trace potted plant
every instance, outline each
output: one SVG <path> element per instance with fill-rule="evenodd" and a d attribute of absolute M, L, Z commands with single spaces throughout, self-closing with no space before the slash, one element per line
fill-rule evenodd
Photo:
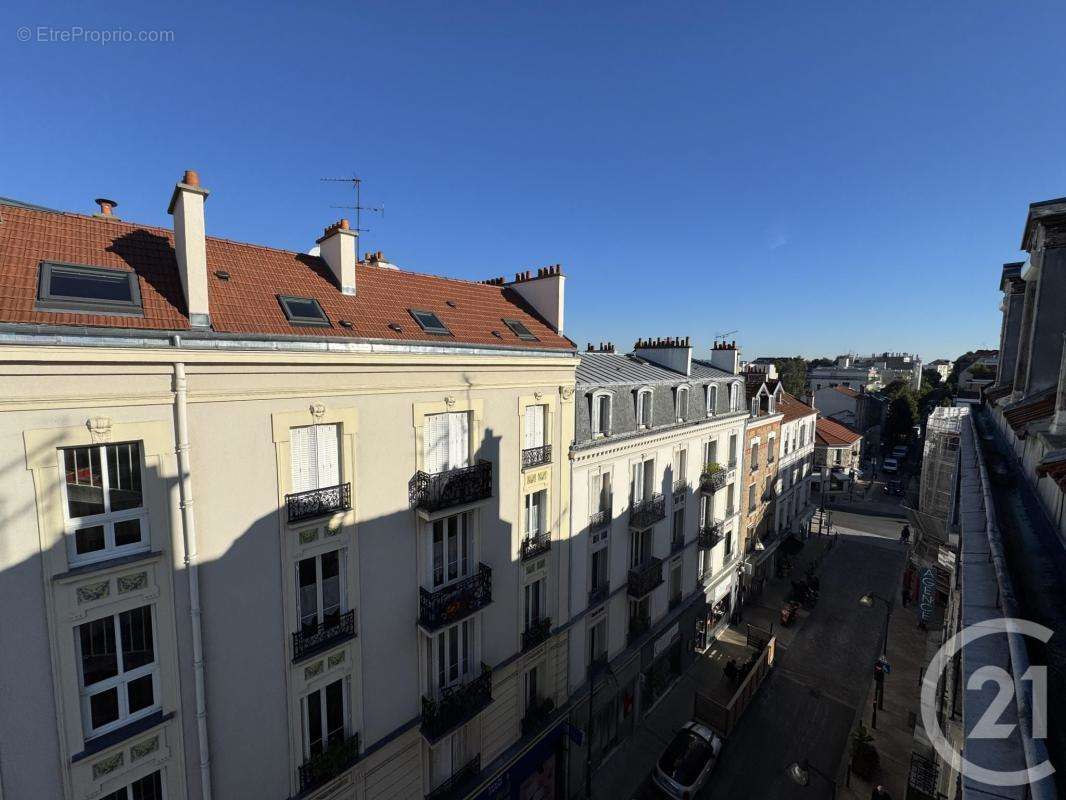
<path fill-rule="evenodd" d="M 726 468 L 720 464 L 715 462 L 709 462 L 702 468 L 700 481 L 702 486 L 717 489 L 724 485 L 726 478 Z"/>
<path fill-rule="evenodd" d="M 878 770 L 879 764 L 879 755 L 873 744 L 874 740 L 865 726 L 861 722 L 852 737 L 851 764 L 851 769 L 857 775 L 867 781 L 871 781 Z"/>

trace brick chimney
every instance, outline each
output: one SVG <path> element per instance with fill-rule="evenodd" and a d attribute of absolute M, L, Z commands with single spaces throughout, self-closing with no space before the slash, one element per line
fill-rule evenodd
<path fill-rule="evenodd" d="M 174 217 L 175 252 L 187 307 L 190 325 L 195 328 L 210 328 L 206 251 L 206 241 L 204 205 L 210 191 L 201 188 L 198 173 L 188 169 L 175 187 L 167 212 Z"/>
<path fill-rule="evenodd" d="M 1000 289 L 1003 294 L 1001 305 L 1002 316 L 1000 346 L 1000 353 L 995 386 L 1009 388 L 1013 385 L 1017 360 L 1025 293 L 1025 281 L 1020 277 L 1024 261 L 1003 264 Z"/>
<path fill-rule="evenodd" d="M 734 374 L 739 374 L 740 370 L 740 353 L 734 341 L 728 342 L 715 342 L 712 348 L 711 355 L 711 361 L 712 365 L 729 373 Z"/>
<path fill-rule="evenodd" d="M 342 219 L 325 229 L 322 237 L 317 240 L 320 250 L 320 255 L 330 268 L 342 293 L 348 295 L 356 295 L 356 280 L 355 271 L 358 249 L 358 232 L 351 230 L 347 219 Z"/>
<path fill-rule="evenodd" d="M 118 203 L 116 201 L 105 198 L 97 198 L 93 201 L 99 206 L 100 211 L 93 216 L 100 219 L 119 221 L 119 218 L 113 214 L 113 209 L 117 207 Z"/>
<path fill-rule="evenodd" d="M 515 281 L 503 285 L 514 290 L 553 328 L 561 335 L 564 331 L 564 291 L 565 277 L 559 264 L 538 269 L 535 275 L 530 271 L 516 273 Z"/>
<path fill-rule="evenodd" d="M 1066 315 L 1062 311 L 1066 298 L 1066 197 L 1030 205 L 1021 247 L 1031 255 L 1020 271 L 1020 277 L 1026 283 L 1014 384 L 1014 398 L 1028 396 L 1056 387 L 1062 356 L 1062 338 L 1066 328 Z"/>
<path fill-rule="evenodd" d="M 689 337 L 669 337 L 653 339 L 640 339 L 634 345 L 633 355 L 670 370 L 687 376 L 691 375 L 692 349 Z"/>

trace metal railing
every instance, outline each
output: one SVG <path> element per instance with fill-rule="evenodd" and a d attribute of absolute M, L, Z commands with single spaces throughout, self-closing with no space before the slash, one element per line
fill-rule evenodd
<path fill-rule="evenodd" d="M 646 528 L 665 518 L 665 499 L 661 493 L 657 493 L 632 505 L 630 509 L 630 527 L 638 529 Z"/>
<path fill-rule="evenodd" d="M 521 541 L 520 549 L 521 559 L 524 561 L 538 556 L 551 550 L 551 537 L 550 532 L 539 532 L 527 536 Z"/>
<path fill-rule="evenodd" d="M 701 473 L 700 480 L 700 491 L 706 493 L 713 493 L 724 487 L 727 481 L 728 470 L 721 468 L 715 471 L 705 472 Z"/>
<path fill-rule="evenodd" d="M 298 780 L 301 792 L 306 792 L 329 781 L 344 772 L 358 761 L 360 750 L 360 735 L 356 733 L 332 744 L 322 752 L 309 757 L 298 769 Z"/>
<path fill-rule="evenodd" d="M 421 731 L 428 740 L 436 741 L 460 725 L 471 719 L 491 703 L 492 677 L 491 668 L 482 663 L 480 674 L 465 683 L 442 689 L 437 699 L 422 696 L 422 716 Z"/>
<path fill-rule="evenodd" d="M 651 556 L 647 561 L 637 567 L 629 570 L 627 584 L 627 590 L 630 597 L 640 599 L 648 594 L 663 582 L 663 563 L 661 558 Z"/>
<path fill-rule="evenodd" d="M 555 709 L 555 702 L 550 698 L 539 698 L 527 708 L 526 713 L 521 722 L 521 728 L 523 736 L 528 736 L 540 730 L 548 721 Z"/>
<path fill-rule="evenodd" d="M 522 648 L 523 652 L 530 650 L 543 642 L 549 638 L 551 630 L 551 617 L 542 617 L 530 623 L 523 632 L 522 637 Z"/>
<path fill-rule="evenodd" d="M 552 459 L 552 445 L 548 444 L 537 447 L 522 449 L 522 469 L 526 469 L 550 463 Z"/>
<path fill-rule="evenodd" d="M 722 521 L 717 521 L 700 527 L 698 534 L 697 545 L 700 550 L 709 550 L 722 540 L 724 527 Z"/>
<path fill-rule="evenodd" d="M 412 506 L 431 512 L 488 499 L 492 496 L 492 465 L 490 461 L 482 460 L 474 465 L 432 474 L 420 471 L 415 474 L 409 485 L 409 499 Z"/>
<path fill-rule="evenodd" d="M 680 480 L 673 483 L 672 492 L 673 501 L 675 505 L 685 502 L 690 486 L 687 480 Z"/>
<path fill-rule="evenodd" d="M 425 796 L 425 800 L 455 800 L 464 795 L 466 791 L 475 788 L 471 785 L 481 772 L 480 753 L 456 771 L 446 780 Z"/>
<path fill-rule="evenodd" d="M 335 642 L 355 636 L 354 610 L 349 610 L 339 616 L 336 620 L 319 622 L 313 631 L 299 631 L 292 634 L 293 641 L 294 663 L 304 658 L 330 646 Z"/>
<path fill-rule="evenodd" d="M 351 508 L 351 487 L 349 482 L 337 485 L 319 488 L 286 495 L 286 501 L 288 522 L 292 523 L 317 517 Z"/>
<path fill-rule="evenodd" d="M 456 622 L 488 605 L 492 600 L 492 570 L 487 564 L 479 563 L 477 571 L 473 574 L 454 583 L 432 590 L 420 587 L 419 623 L 429 630 L 435 630 L 447 624 Z"/>
<path fill-rule="evenodd" d="M 589 531 L 593 532 L 601 530 L 610 526 L 611 520 L 611 512 L 609 508 L 595 512 L 589 516 Z"/>

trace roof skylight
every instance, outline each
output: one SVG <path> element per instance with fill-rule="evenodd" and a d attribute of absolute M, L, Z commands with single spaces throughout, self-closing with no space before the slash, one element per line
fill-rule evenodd
<path fill-rule="evenodd" d="M 410 314 L 425 332 L 440 335 L 451 335 L 451 332 L 435 313 L 429 311 L 412 309 L 408 309 Z"/>
<path fill-rule="evenodd" d="M 303 326 L 330 326 L 330 321 L 316 299 L 277 295 L 277 298 L 289 322 L 294 325 Z"/>
<path fill-rule="evenodd" d="M 37 301 L 37 308 L 41 310 L 66 311 L 79 311 L 88 313 L 138 315 L 143 315 L 142 302 L 136 272 L 107 268 L 47 261 L 42 261 L 40 265 Z"/>
<path fill-rule="evenodd" d="M 528 328 L 524 323 L 519 320 L 513 319 L 504 319 L 502 320 L 515 335 L 522 340 L 531 341 L 538 341 L 538 339 Z"/>

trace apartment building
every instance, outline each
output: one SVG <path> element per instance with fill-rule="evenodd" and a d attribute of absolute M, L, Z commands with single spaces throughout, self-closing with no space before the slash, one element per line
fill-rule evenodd
<path fill-rule="evenodd" d="M 694 359 L 688 339 L 639 340 L 630 354 L 617 353 L 611 344 L 584 351 L 578 368 L 575 434 L 572 455 L 571 617 L 569 635 L 571 726 L 583 733 L 570 751 L 570 796 L 583 791 L 589 763 L 594 771 L 610 751 L 627 736 L 698 650 L 706 647 L 727 619 L 736 599 L 737 561 L 739 553 L 739 476 L 743 471 L 743 436 L 747 410 L 736 345 L 716 345 L 709 360 Z"/>
<path fill-rule="evenodd" d="M 814 455 L 814 444 L 817 415 L 815 409 L 803 403 L 789 393 L 782 391 L 778 407 L 783 416 L 780 425 L 780 451 L 778 465 L 778 476 L 775 488 L 776 495 L 774 527 L 778 531 L 796 531 L 807 522 L 813 510 L 810 500 Z"/>
<path fill-rule="evenodd" d="M 814 477 L 815 491 L 830 491 L 847 488 L 859 470 L 863 436 L 848 427 L 828 418 L 819 417 L 816 424 L 814 450 L 814 464 L 817 471 Z M 828 482 L 828 489 L 822 484 Z"/>
<path fill-rule="evenodd" d="M 780 451 L 781 424 L 784 416 L 779 406 L 785 392 L 780 381 L 769 379 L 764 372 L 750 372 L 746 373 L 745 387 L 749 414 L 744 433 L 745 466 L 741 473 L 741 488 L 743 552 L 750 554 L 742 591 L 748 594 L 758 593 L 770 574 L 773 545 L 778 530 L 775 521 L 775 501 Z"/>
<path fill-rule="evenodd" d="M 357 235 L 344 220 L 324 230 L 314 256 L 206 236 L 206 190 L 189 171 L 169 194 L 173 231 L 120 221 L 110 200 L 93 217 L 4 201 L 0 207 L 0 448 L 2 454 L 0 566 L 5 623 L 0 628 L 0 683 L 6 691 L 0 726 L 0 769 L 5 797 L 79 800 L 353 798 L 553 797 L 561 784 L 560 738 L 568 693 L 569 603 L 570 450 L 574 425 L 575 348 L 563 334 L 563 274 L 555 267 L 480 284 L 390 269 L 357 259 Z"/>

